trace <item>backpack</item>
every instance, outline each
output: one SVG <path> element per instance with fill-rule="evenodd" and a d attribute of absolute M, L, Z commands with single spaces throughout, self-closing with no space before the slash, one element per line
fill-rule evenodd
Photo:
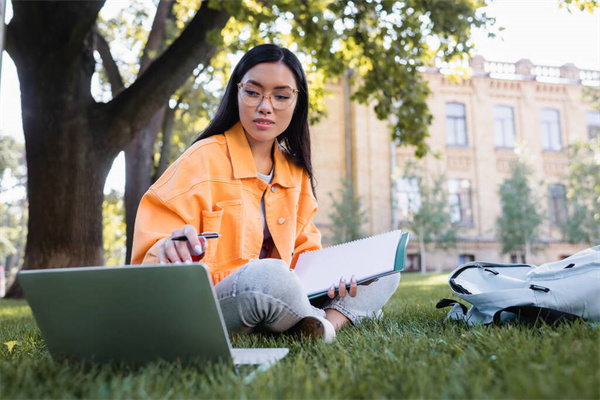
<path fill-rule="evenodd" d="M 476 261 L 461 265 L 450 274 L 449 279 L 450 289 L 459 297 L 473 305 L 469 309 L 463 304 L 451 299 L 443 299 L 435 306 L 439 308 L 453 306 L 445 320 L 461 320 L 471 324 L 487 324 L 519 318 L 531 320 L 541 319 L 550 324 L 563 320 L 570 321 L 580 319 L 592 321 L 600 321 L 600 245 L 582 251 L 560 261 L 537 266 L 525 264 L 501 264 Z"/>

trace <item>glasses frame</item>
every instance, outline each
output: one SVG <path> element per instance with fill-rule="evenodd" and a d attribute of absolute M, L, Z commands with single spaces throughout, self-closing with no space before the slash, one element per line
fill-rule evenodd
<path fill-rule="evenodd" d="M 242 95 L 242 101 L 247 105 L 251 107 L 257 107 L 261 104 L 264 99 L 268 99 L 273 109 L 281 111 L 289 108 L 297 97 L 299 90 L 293 88 L 289 88 L 292 92 L 294 96 L 291 101 L 286 107 L 282 108 L 277 108 L 274 104 L 272 98 L 273 92 L 265 94 L 263 90 L 250 83 L 245 83 L 241 82 L 237 84 L 238 92 L 246 85 L 251 85 L 257 89 L 262 96 L 259 102 L 255 105 L 246 103 Z"/>

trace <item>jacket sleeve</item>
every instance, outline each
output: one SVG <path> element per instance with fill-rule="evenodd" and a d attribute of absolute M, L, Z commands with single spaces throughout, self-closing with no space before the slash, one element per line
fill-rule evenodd
<path fill-rule="evenodd" d="M 162 200 L 152 188 L 143 196 L 139 206 L 136 218 L 131 263 L 138 264 L 157 263 L 158 248 L 164 239 L 168 237 L 173 230 L 183 227 L 187 223 L 194 224 L 194 221 L 187 221 L 182 218 L 177 211 L 173 209 Z"/>
<path fill-rule="evenodd" d="M 307 251 L 311 251 L 321 249 L 321 234 L 317 227 L 313 223 L 311 219 L 304 227 L 301 231 L 296 240 L 295 244 L 294 255 L 292 259 L 291 266 L 292 269 L 295 268 L 296 263 L 300 254 Z"/>
<path fill-rule="evenodd" d="M 317 211 L 317 201 L 313 194 L 308 175 L 305 171 L 303 177 L 301 191 L 298 201 L 298 212 L 297 223 L 299 223 L 299 230 L 296 237 L 293 256 L 289 267 L 294 269 L 300 253 L 321 249 L 321 233 L 312 221 Z"/>

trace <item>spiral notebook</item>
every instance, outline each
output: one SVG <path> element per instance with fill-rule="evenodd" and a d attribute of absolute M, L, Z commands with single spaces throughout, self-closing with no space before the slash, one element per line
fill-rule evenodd
<path fill-rule="evenodd" d="M 332 283 L 338 290 L 340 278 L 344 277 L 348 283 L 353 274 L 359 283 L 375 278 L 399 272 L 404 269 L 406 248 L 409 238 L 409 234 L 400 230 L 393 231 L 350 242 L 310 252 L 303 253 L 299 257 L 295 267 L 295 271 L 301 282 L 307 295 L 310 299 L 326 294 Z"/>

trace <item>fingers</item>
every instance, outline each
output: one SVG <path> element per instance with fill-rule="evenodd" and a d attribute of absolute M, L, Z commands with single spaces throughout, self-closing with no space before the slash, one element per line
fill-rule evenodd
<path fill-rule="evenodd" d="M 353 275 L 351 278 L 350 282 L 350 286 L 349 293 L 350 297 L 354 297 L 357 295 L 358 287 L 357 280 L 355 276 Z"/>
<path fill-rule="evenodd" d="M 346 282 L 345 278 L 343 277 L 341 277 L 339 282 L 339 286 L 338 293 L 340 297 L 345 297 L 347 293 Z"/>
<path fill-rule="evenodd" d="M 357 280 L 353 274 L 350 281 L 350 284 L 348 285 L 344 277 L 341 278 L 339 282 L 339 288 L 337 292 L 336 291 L 335 284 L 332 284 L 327 293 L 328 297 L 333 299 L 337 295 L 342 298 L 348 296 L 353 297 L 357 296 L 358 286 Z"/>
<path fill-rule="evenodd" d="M 197 256 L 197 261 L 200 261 L 204 256 L 208 247 L 208 242 L 206 238 L 202 237 L 199 238 L 200 245 L 195 246 L 194 250 Z"/>
<path fill-rule="evenodd" d="M 334 298 L 336 293 L 335 286 L 333 283 L 330 288 L 329 288 L 327 293 L 329 298 Z"/>
<path fill-rule="evenodd" d="M 186 225 L 182 228 L 173 230 L 171 236 L 167 238 L 161 245 L 158 250 L 158 261 L 161 263 L 170 263 L 193 262 L 192 254 L 199 259 L 203 257 L 208 246 L 206 239 L 202 237 L 198 239 L 198 234 L 196 228 L 191 225 Z M 176 236 L 186 236 L 187 240 L 179 241 L 175 241 L 170 239 Z"/>

